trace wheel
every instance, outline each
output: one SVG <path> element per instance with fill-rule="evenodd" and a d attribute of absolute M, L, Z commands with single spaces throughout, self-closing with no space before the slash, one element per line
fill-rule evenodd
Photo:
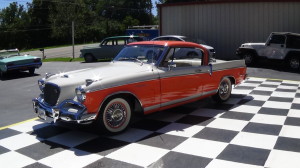
<path fill-rule="evenodd" d="M 246 65 L 252 65 L 254 63 L 255 57 L 253 53 L 246 53 L 246 55 L 245 53 L 243 57 L 245 60 Z"/>
<path fill-rule="evenodd" d="M 213 98 L 216 102 L 224 102 L 228 100 L 230 98 L 232 89 L 232 83 L 230 79 L 226 77 L 222 79 L 219 85 L 219 86 L 217 94 L 214 95 Z"/>
<path fill-rule="evenodd" d="M 103 130 L 108 133 L 119 133 L 125 130 L 129 124 L 131 117 L 132 112 L 130 104 L 125 99 L 121 98 L 114 98 L 110 100 L 109 100 L 101 110 L 99 115 L 97 119 L 98 123 L 99 126 L 100 124 L 100 129 Z"/>
<path fill-rule="evenodd" d="M 34 75 L 35 69 L 36 68 L 30 68 L 29 71 L 30 75 Z"/>
<path fill-rule="evenodd" d="M 85 54 L 84 56 L 85 62 L 94 62 L 95 60 L 94 56 L 91 54 Z"/>
<path fill-rule="evenodd" d="M 290 69 L 294 70 L 298 70 L 300 66 L 300 61 L 298 57 L 292 56 L 294 57 L 289 58 L 288 61 L 288 65 Z"/>

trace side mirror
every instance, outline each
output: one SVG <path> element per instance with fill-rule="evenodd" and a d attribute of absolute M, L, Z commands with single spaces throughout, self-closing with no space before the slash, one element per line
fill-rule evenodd
<path fill-rule="evenodd" d="M 169 71 L 174 68 L 176 68 L 176 64 L 173 62 L 172 62 L 168 64 L 168 69 Z"/>

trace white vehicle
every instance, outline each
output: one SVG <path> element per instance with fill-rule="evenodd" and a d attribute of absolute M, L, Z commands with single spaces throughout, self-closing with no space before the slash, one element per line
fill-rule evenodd
<path fill-rule="evenodd" d="M 245 43 L 240 46 L 237 50 L 236 54 L 240 56 L 242 58 L 244 58 L 247 65 L 251 65 L 255 63 L 258 59 L 264 58 L 268 59 L 285 61 L 287 63 L 288 67 L 294 70 L 298 70 L 300 66 L 300 34 L 285 32 L 274 32 L 270 34 L 270 35 L 266 42 L 267 43 Z"/>
<path fill-rule="evenodd" d="M 206 46 L 204 41 L 200 40 L 191 39 L 185 36 L 175 35 L 163 35 L 165 36 L 160 36 L 152 39 L 151 41 L 185 41 L 192 42 L 200 44 L 208 50 L 210 59 L 214 59 L 216 53 L 214 48 L 210 46 L 207 45 Z"/>

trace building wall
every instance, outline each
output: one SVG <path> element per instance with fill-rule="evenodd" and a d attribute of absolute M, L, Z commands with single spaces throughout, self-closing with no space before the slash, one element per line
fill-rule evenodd
<path fill-rule="evenodd" d="M 183 3 L 176 5 L 160 5 L 160 27 L 161 35 L 184 35 L 194 39 L 200 39 L 206 42 L 207 45 L 213 46 L 216 50 L 216 57 L 222 59 L 235 59 L 235 51 L 242 43 L 249 42 L 265 42 L 271 32 L 289 32 L 300 33 L 300 1 L 278 1 L 274 2 L 268 1 L 246 1 L 242 2 L 238 1 L 231 1 L 229 2 Z"/>

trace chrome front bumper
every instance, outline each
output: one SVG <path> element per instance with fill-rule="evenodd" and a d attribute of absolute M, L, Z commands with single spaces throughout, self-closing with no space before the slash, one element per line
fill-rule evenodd
<path fill-rule="evenodd" d="M 46 103 L 43 98 L 39 97 L 32 100 L 33 102 L 33 108 L 35 113 L 38 114 L 38 117 L 46 121 L 47 117 L 53 118 L 54 123 L 55 122 L 59 120 L 70 122 L 85 123 L 94 121 L 96 117 L 96 113 L 87 113 L 87 110 L 85 106 L 75 101 L 71 100 L 66 100 L 56 106 L 51 106 Z"/>

